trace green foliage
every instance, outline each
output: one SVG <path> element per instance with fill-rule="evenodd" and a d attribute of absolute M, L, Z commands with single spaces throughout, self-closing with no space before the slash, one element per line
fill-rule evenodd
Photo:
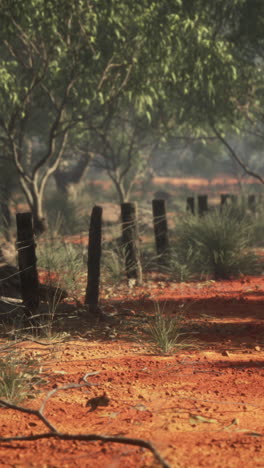
<path fill-rule="evenodd" d="M 159 271 L 168 274 L 171 279 L 178 282 L 183 282 L 190 281 L 193 277 L 193 272 L 191 268 L 188 263 L 183 262 L 181 257 L 172 247 L 167 254 L 167 261 L 163 264 L 159 264 Z"/>
<path fill-rule="evenodd" d="M 41 371 L 40 361 L 24 356 L 19 352 L 11 352 L 0 358 L 0 398 L 11 403 L 18 403 L 21 401 L 34 395 L 35 391 L 32 388 L 44 382 L 40 375 Z"/>
<path fill-rule="evenodd" d="M 85 136 L 89 142 L 90 131 L 103 132 L 103 140 L 108 129 L 109 116 L 121 114 L 119 120 L 126 119 L 128 110 L 143 120 L 142 132 L 147 129 L 153 135 L 158 127 L 164 141 L 171 134 L 183 129 L 204 138 L 216 123 L 220 132 L 237 127 L 237 121 L 243 120 L 247 106 L 263 108 L 263 61 L 256 62 L 262 55 L 263 37 L 262 18 L 259 13 L 263 8 L 259 1 L 233 0 L 192 0 L 188 1 L 146 0 L 139 2 L 108 0 L 79 1 L 63 0 L 27 0 L 22 9 L 19 0 L 2 0 L 0 7 L 1 24 L 0 39 L 0 131 L 1 151 L 11 157 L 23 191 L 29 205 L 36 217 L 42 218 L 42 205 L 47 182 L 69 148 L 79 151 Z M 114 183 L 125 185 L 122 196 L 128 191 L 136 170 L 142 172 L 147 163 L 145 156 L 148 151 L 132 139 L 129 144 L 115 132 L 113 148 L 106 155 L 106 162 L 112 159 L 109 170 L 115 178 Z M 244 40 L 239 44 L 239 34 Z M 95 143 L 93 151 L 98 151 Z"/>
<path fill-rule="evenodd" d="M 221 214 L 217 211 L 205 215 L 201 217 L 188 216 L 177 229 L 177 237 L 176 248 L 180 256 L 181 262 L 189 265 L 193 272 L 202 276 L 211 276 L 215 279 L 227 279 L 233 277 L 238 276 L 242 273 L 251 273 L 256 271 L 256 257 L 253 251 L 249 248 L 252 237 L 252 224 L 247 218 L 241 217 L 241 213 L 233 208 L 226 207 Z"/>

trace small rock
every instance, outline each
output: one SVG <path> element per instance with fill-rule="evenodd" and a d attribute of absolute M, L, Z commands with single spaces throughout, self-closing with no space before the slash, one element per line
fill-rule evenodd
<path fill-rule="evenodd" d="M 254 350 L 255 348 L 255 351 L 259 351 L 257 352 L 261 351 L 261 350 L 260 346 L 255 346 Z"/>

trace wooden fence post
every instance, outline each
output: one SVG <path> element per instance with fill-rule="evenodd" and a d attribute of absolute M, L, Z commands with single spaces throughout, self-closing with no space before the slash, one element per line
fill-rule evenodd
<path fill-rule="evenodd" d="M 138 228 L 137 219 L 137 207 L 136 203 L 127 203 L 121 203 L 122 238 L 122 245 L 124 249 L 125 257 L 125 262 L 126 274 L 128 279 L 135 279 L 138 285 L 142 284 L 142 270 L 140 261 L 139 246 Z"/>
<path fill-rule="evenodd" d="M 166 203 L 164 199 L 153 199 L 152 202 L 153 219 L 156 248 L 157 254 L 159 258 L 160 263 L 166 263 L 166 255 L 168 252 L 169 245 L 168 232 L 167 220 L 166 215 Z"/>
<path fill-rule="evenodd" d="M 220 212 L 222 212 L 224 205 L 226 205 L 227 202 L 230 198 L 231 200 L 231 195 L 229 194 L 221 194 L 220 197 Z"/>
<path fill-rule="evenodd" d="M 32 315 L 36 314 L 39 304 L 39 284 L 36 263 L 37 261 L 35 251 L 35 243 L 32 222 L 32 215 L 29 211 L 25 213 L 19 213 L 16 215 L 17 233 L 17 244 L 19 273 L 21 289 L 21 294 L 26 313 L 27 318 L 33 318 Z"/>
<path fill-rule="evenodd" d="M 208 199 L 207 195 L 198 195 L 198 214 L 201 216 L 205 214 L 208 210 Z"/>
<path fill-rule="evenodd" d="M 92 212 L 90 222 L 89 232 L 88 253 L 88 273 L 85 303 L 89 305 L 92 312 L 99 312 L 98 305 L 99 298 L 100 276 L 101 243 L 102 235 L 102 207 L 98 206 L 94 206 Z"/>
<path fill-rule="evenodd" d="M 255 194 L 249 194 L 248 197 L 248 207 L 251 212 L 254 213 L 256 212 L 256 198 Z"/>
<path fill-rule="evenodd" d="M 192 214 L 193 215 L 195 215 L 195 201 L 194 197 L 187 197 L 186 204 L 186 211 Z"/>

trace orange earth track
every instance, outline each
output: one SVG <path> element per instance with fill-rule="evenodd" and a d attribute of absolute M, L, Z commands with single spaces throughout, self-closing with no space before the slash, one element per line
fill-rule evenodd
<path fill-rule="evenodd" d="M 40 359 L 47 382 L 35 399 L 22 402 L 25 407 L 37 409 L 50 390 L 69 383 L 79 383 L 87 372 L 100 371 L 98 375 L 89 378 L 90 382 L 98 385 L 87 388 L 58 391 L 47 403 L 45 415 L 60 431 L 76 434 L 93 433 L 107 435 L 119 435 L 150 440 L 172 468 L 185 468 L 208 467 L 212 468 L 245 467 L 252 468 L 264 466 L 263 424 L 264 416 L 264 354 L 264 278 L 244 278 L 238 281 L 193 283 L 183 285 L 150 279 L 143 288 L 128 290 L 121 287 L 114 292 L 109 290 L 102 302 L 104 310 L 129 311 L 130 317 L 145 316 L 154 311 L 155 303 L 160 302 L 162 310 L 172 313 L 185 309 L 185 330 L 197 332 L 193 337 L 198 340 L 199 348 L 181 351 L 170 355 L 151 354 L 147 347 L 136 340 L 141 327 L 141 320 L 132 328 L 130 340 L 121 339 L 117 331 L 108 326 L 103 338 L 95 340 L 90 334 L 89 326 L 82 322 L 81 330 L 66 343 L 43 345 L 27 341 L 18 345 L 26 354 Z M 0 443 L 0 467 L 85 467 L 100 468 L 159 467 L 152 455 L 146 449 L 111 443 L 59 441 L 52 439 L 30 442 Z M 9 409 L 1 408 L 0 413 L 1 436 L 38 434 L 47 430 L 37 418 Z M 90 411 L 86 404 L 88 399 L 105 394 L 110 398 L 109 405 Z"/>

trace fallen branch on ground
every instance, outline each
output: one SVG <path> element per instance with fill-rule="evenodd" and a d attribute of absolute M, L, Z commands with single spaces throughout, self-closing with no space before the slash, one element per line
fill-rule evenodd
<path fill-rule="evenodd" d="M 48 419 L 43 414 L 45 406 L 50 397 L 60 390 L 66 390 L 74 388 L 80 388 L 94 385 L 85 379 L 90 375 L 95 375 L 96 372 L 86 373 L 84 377 L 86 383 L 80 384 L 71 384 L 56 388 L 49 392 L 41 405 L 39 410 L 32 409 L 12 404 L 0 399 L 0 406 L 1 406 L 35 416 L 42 421 L 45 426 L 51 431 L 49 432 L 26 436 L 22 436 L 0 437 L 0 442 L 10 442 L 33 441 L 53 438 L 68 441 L 84 441 L 88 442 L 95 441 L 106 443 L 110 442 L 115 443 L 141 447 L 149 450 L 160 464 L 162 468 L 170 468 L 170 466 L 162 457 L 151 442 L 141 439 L 117 436 L 107 436 L 95 434 L 72 434 L 62 433 L 57 430 L 54 425 L 50 423 Z"/>

